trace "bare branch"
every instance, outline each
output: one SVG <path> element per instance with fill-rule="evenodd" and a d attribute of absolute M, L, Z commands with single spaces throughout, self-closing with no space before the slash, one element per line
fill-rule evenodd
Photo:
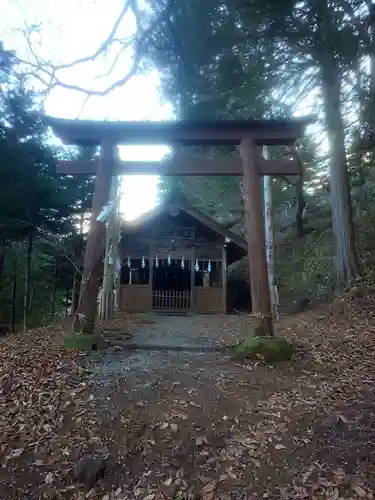
<path fill-rule="evenodd" d="M 28 42 L 29 48 L 34 60 L 33 62 L 23 60 L 16 57 L 17 61 L 35 70 L 28 73 L 29 75 L 39 80 L 46 88 L 47 92 L 54 88 L 59 86 L 69 90 L 73 90 L 91 96 L 103 96 L 107 95 L 117 88 L 125 85 L 137 72 L 140 66 L 146 44 L 156 27 L 165 20 L 168 19 L 176 0 L 168 0 L 167 4 L 155 18 L 148 28 L 142 28 L 142 15 L 137 6 L 136 0 L 129 0 L 124 6 L 113 27 L 108 37 L 92 55 L 81 58 L 71 62 L 59 65 L 54 65 L 41 59 L 35 52 L 32 47 L 30 39 L 30 32 L 25 35 Z M 107 75 L 102 75 L 101 77 L 109 75 L 118 62 L 120 56 L 126 48 L 130 48 L 133 42 L 134 56 L 131 67 L 125 76 L 117 80 L 105 88 L 99 90 L 86 88 L 60 80 L 57 76 L 58 71 L 72 68 L 85 63 L 96 60 L 99 56 L 106 52 L 114 43 L 121 43 L 122 47 L 116 56 Z M 121 22 L 130 8 L 136 20 L 136 33 L 134 38 L 124 41 L 116 37 L 117 30 Z"/>
<path fill-rule="evenodd" d="M 117 19 L 113 26 L 112 30 L 107 38 L 99 47 L 94 54 L 76 60 L 72 62 L 60 65 L 54 69 L 59 70 L 68 69 L 73 67 L 87 62 L 91 62 L 97 59 L 102 53 L 106 51 L 113 42 L 117 31 L 121 22 L 125 16 L 128 11 L 131 4 L 135 2 L 133 1 L 126 2 Z"/>

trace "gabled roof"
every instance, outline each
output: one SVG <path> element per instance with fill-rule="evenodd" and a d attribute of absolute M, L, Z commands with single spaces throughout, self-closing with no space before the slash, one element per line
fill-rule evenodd
<path fill-rule="evenodd" d="M 158 216 L 169 209 L 172 206 L 189 215 L 203 225 L 209 228 L 224 238 L 228 238 L 230 242 L 243 249 L 247 254 L 248 246 L 246 239 L 227 229 L 213 219 L 191 205 L 186 199 L 181 196 L 174 198 L 170 198 L 153 209 L 132 221 L 127 221 L 123 223 L 122 228 L 125 231 L 130 231 L 133 229 L 137 229 L 147 222 L 151 221 Z"/>

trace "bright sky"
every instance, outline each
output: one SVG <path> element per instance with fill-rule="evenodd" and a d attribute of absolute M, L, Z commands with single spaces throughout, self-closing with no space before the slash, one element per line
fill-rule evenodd
<path fill-rule="evenodd" d="M 40 25 L 39 37 L 36 33 L 32 40 L 32 46 L 39 56 L 56 64 L 70 62 L 78 58 L 91 55 L 107 37 L 123 5 L 123 0 L 1 0 L 0 38 L 4 43 L 6 49 L 15 50 L 22 59 L 30 59 L 30 54 L 26 40 L 20 31 L 33 25 Z M 107 96 L 90 98 L 82 110 L 86 95 L 61 88 L 52 90 L 46 102 L 46 112 L 50 115 L 68 118 L 123 120 L 164 120 L 172 117 L 172 108 L 167 104 L 162 104 L 158 88 L 159 84 L 158 75 L 154 72 L 149 75 L 134 77 L 122 88 L 117 89 Z M 124 76 L 131 62 L 131 51 L 122 55 L 110 77 L 97 78 L 106 74 L 116 54 L 110 51 L 105 57 L 65 71 L 58 75 L 61 80 L 87 88 L 104 88 L 118 77 Z M 128 219 L 133 218 L 153 207 L 156 203 L 158 176 L 125 176 L 122 183 L 122 209 Z M 159 160 L 169 151 L 166 146 L 146 146 L 120 147 L 120 157 L 125 160 Z M 129 36 L 134 32 L 134 20 L 129 14 L 123 21 L 119 29 L 119 34 Z"/>

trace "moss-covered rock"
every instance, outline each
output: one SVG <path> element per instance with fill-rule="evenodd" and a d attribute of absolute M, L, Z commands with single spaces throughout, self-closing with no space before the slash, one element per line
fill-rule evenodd
<path fill-rule="evenodd" d="M 285 338 L 278 337 L 248 336 L 239 344 L 234 349 L 234 355 L 236 359 L 263 359 L 267 362 L 287 361 L 291 359 L 294 353 L 294 348 L 292 344 L 288 342 Z"/>
<path fill-rule="evenodd" d="M 105 347 L 105 342 L 103 337 L 99 334 L 88 334 L 74 333 L 65 335 L 63 340 L 63 344 L 65 348 L 74 349 L 91 352 L 100 350 Z"/>

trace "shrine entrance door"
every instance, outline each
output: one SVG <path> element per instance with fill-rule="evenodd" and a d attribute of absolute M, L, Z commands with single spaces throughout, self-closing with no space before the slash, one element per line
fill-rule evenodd
<path fill-rule="evenodd" d="M 155 256 L 153 260 L 152 283 L 152 305 L 154 310 L 182 311 L 189 311 L 192 307 L 192 278 L 193 260 L 190 256 L 184 255 L 174 251 L 166 254 L 164 253 Z"/>

